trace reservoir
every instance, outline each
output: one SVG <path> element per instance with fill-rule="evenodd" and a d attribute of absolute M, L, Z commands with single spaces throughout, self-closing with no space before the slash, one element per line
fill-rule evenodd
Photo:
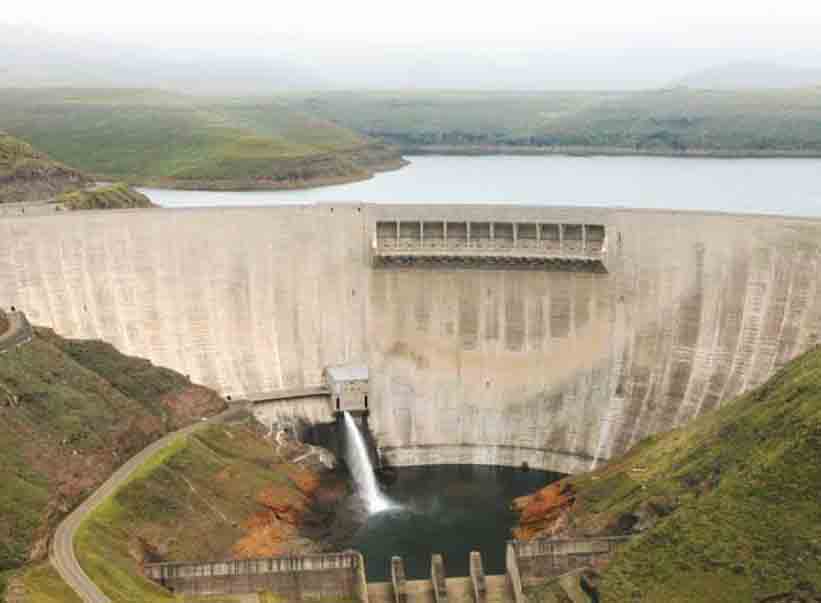
<path fill-rule="evenodd" d="M 801 216 L 821 216 L 821 159 L 729 159 L 701 158 L 574 156 L 420 156 L 410 158 L 411 164 L 400 170 L 378 174 L 370 180 L 311 189 L 286 191 L 220 192 L 143 189 L 155 203 L 168 207 L 253 206 L 325 202 L 446 203 L 595 206 L 761 213 Z"/>

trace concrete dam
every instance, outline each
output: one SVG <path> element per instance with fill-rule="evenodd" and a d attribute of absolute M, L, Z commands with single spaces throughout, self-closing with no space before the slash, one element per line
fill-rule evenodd
<path fill-rule="evenodd" d="M 788 360 L 817 343 L 821 327 L 821 221 L 780 217 L 618 209 L 496 206 L 312 205 L 262 208 L 80 212 L 47 216 L 11 216 L 0 219 L 0 306 L 21 308 L 34 324 L 49 326 L 68 337 L 104 339 L 128 354 L 143 356 L 235 397 L 320 386 L 325 367 L 356 362 L 369 367 L 369 424 L 384 459 L 396 465 L 459 463 L 528 466 L 564 472 L 580 472 L 628 448 L 644 436 L 682 424 L 763 381 Z M 298 401 L 318 421 L 323 414 L 320 396 Z M 469 253 L 449 252 L 449 239 L 472 241 Z"/>

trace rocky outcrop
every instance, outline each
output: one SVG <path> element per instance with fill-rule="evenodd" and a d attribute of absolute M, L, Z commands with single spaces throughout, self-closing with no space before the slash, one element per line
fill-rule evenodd
<path fill-rule="evenodd" d="M 555 536 L 567 527 L 567 518 L 572 509 L 575 502 L 575 492 L 572 485 L 564 482 L 558 482 L 549 485 L 531 495 L 515 498 L 511 508 L 519 514 L 519 525 L 513 530 L 514 537 L 519 540 L 526 540 L 538 536 Z"/>
<path fill-rule="evenodd" d="M 80 189 L 91 184 L 91 179 L 81 172 L 50 159 L 44 154 L 37 151 L 30 145 L 0 131 L 0 203 L 29 202 L 52 198 L 66 191 Z"/>
<path fill-rule="evenodd" d="M 306 535 L 308 526 L 321 523 L 327 511 L 344 492 L 339 492 L 335 485 L 323 483 L 322 474 L 323 468 L 317 465 L 310 467 L 292 463 L 283 463 L 275 466 L 274 470 L 287 476 L 287 481 L 270 485 L 258 493 L 255 500 L 261 509 L 243 522 L 244 536 L 233 545 L 231 555 L 237 559 L 258 558 L 298 552 L 302 553 L 318 551 L 322 547 Z M 310 451 L 303 451 L 302 457 Z"/>

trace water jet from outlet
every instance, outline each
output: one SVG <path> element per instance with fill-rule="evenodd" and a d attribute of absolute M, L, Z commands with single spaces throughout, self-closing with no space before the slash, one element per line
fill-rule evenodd
<path fill-rule="evenodd" d="M 377 482 L 373 465 L 369 456 L 363 435 L 350 413 L 346 411 L 343 413 L 345 430 L 346 454 L 346 459 L 352 474 L 358 492 L 365 502 L 369 513 L 373 514 L 383 512 L 395 507 L 394 503 L 382 493 Z"/>

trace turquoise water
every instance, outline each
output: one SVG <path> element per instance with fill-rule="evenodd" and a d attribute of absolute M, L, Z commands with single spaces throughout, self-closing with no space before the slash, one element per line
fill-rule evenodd
<path fill-rule="evenodd" d="M 821 159 L 730 159 L 642 157 L 493 156 L 481 157 L 424 156 L 410 158 L 412 163 L 401 170 L 379 174 L 367 181 L 299 191 L 209 192 L 144 189 L 155 202 L 168 207 L 271 205 L 319 202 L 424 203 L 504 203 L 534 205 L 580 205 L 727 211 L 747 213 L 771 213 L 789 215 L 821 216 Z"/>

